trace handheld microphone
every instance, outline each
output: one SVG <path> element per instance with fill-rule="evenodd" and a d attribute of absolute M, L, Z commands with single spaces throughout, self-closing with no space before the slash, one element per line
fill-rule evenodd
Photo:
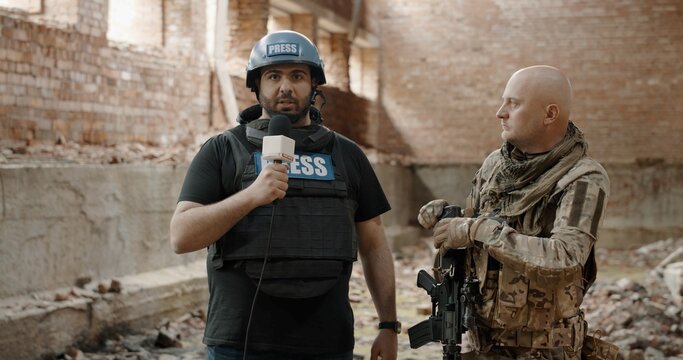
<path fill-rule="evenodd" d="M 268 135 L 263 137 L 262 158 L 266 160 L 273 160 L 278 163 L 282 163 L 283 161 L 292 162 L 294 158 L 295 141 L 290 138 L 291 126 L 290 120 L 285 115 L 275 115 L 269 120 Z"/>
<path fill-rule="evenodd" d="M 289 138 L 291 130 L 291 124 L 289 119 L 283 115 L 275 115 L 269 120 L 268 135 L 263 137 L 262 158 L 266 160 L 273 160 L 277 163 L 281 163 L 284 161 L 293 162 L 294 158 L 295 140 Z M 266 265 L 268 261 L 271 243 L 274 218 L 277 205 L 277 200 L 273 202 L 266 248 L 259 278 L 252 301 L 251 307 L 247 324 L 243 352 L 243 360 L 246 360 L 250 328 L 253 314 L 256 302 L 258 296 Z"/>

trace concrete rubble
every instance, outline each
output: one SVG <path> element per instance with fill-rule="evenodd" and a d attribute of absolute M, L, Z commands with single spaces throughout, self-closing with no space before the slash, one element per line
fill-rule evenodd
<path fill-rule="evenodd" d="M 629 278 L 622 278 L 615 281 L 598 281 L 589 291 L 584 301 L 586 312 L 586 318 L 592 332 L 619 346 L 622 354 L 627 359 L 683 359 L 683 332 L 682 307 L 680 301 L 682 272 L 680 262 L 675 262 L 670 259 L 664 262 L 670 254 L 674 254 L 683 249 L 683 239 L 667 239 L 647 245 L 616 259 L 606 260 L 616 252 L 605 251 L 599 252 L 599 257 L 616 266 L 620 264 L 625 267 L 638 266 L 652 270 L 637 279 Z M 678 274 L 676 279 L 671 274 Z"/>
<path fill-rule="evenodd" d="M 584 303 L 590 333 L 618 345 L 626 360 L 654 359 L 683 360 L 683 336 L 682 307 L 676 300 L 665 277 L 670 268 L 680 269 L 680 262 L 666 257 L 683 248 L 683 239 L 668 239 L 647 245 L 635 250 L 617 250 L 597 249 L 596 254 L 599 266 L 607 268 L 633 267 L 651 270 L 625 277 L 612 274 L 600 276 L 586 296 Z M 175 320 L 163 322 L 156 329 L 125 334 L 112 332 L 98 349 L 83 350 L 73 347 L 58 355 L 60 359 L 91 359 L 102 360 L 125 359 L 205 359 L 205 350 L 201 342 L 205 318 L 203 310 L 195 310 Z M 415 276 L 418 270 L 429 268 L 431 250 L 424 246 L 397 253 L 396 268 L 399 316 L 404 323 L 404 333 L 399 336 L 399 359 L 442 359 L 440 344 L 431 344 L 419 349 L 410 349 L 406 329 L 427 317 L 431 305 L 425 292 L 415 286 Z M 363 279 L 362 268 L 356 265 L 352 276 L 350 297 L 356 318 L 356 359 L 369 358 L 369 350 L 375 335 L 376 315 Z"/>
<path fill-rule="evenodd" d="M 40 143 L 28 144 L 15 142 L 10 144 L 0 144 L 0 164 L 60 163 L 81 164 L 108 164 L 141 163 L 175 164 L 188 163 L 192 158 L 204 140 L 211 135 L 204 134 L 197 137 L 193 144 L 181 143 L 170 146 L 161 146 L 137 143 L 125 143 L 108 146 L 81 144 L 64 140 L 60 140 L 53 144 Z"/>
<path fill-rule="evenodd" d="M 174 165 L 190 163 L 201 146 L 207 139 L 216 134 L 222 133 L 225 129 L 211 129 L 210 131 L 191 135 L 191 140 L 163 146 L 157 144 L 141 143 L 122 143 L 104 146 L 98 145 L 82 144 L 60 138 L 54 143 L 30 143 L 14 141 L 0 140 L 0 164 L 62 163 L 77 164 L 97 164 L 106 165 L 142 163 Z M 381 152 L 373 148 L 361 147 L 373 163 L 409 165 L 412 160 L 412 156 Z"/>

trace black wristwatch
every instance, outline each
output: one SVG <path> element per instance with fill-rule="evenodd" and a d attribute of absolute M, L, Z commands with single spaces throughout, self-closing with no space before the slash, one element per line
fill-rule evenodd
<path fill-rule="evenodd" d="M 379 329 L 390 329 L 396 332 L 396 334 L 400 334 L 401 332 L 401 322 L 399 321 L 386 321 L 384 322 L 380 322 L 378 326 Z"/>

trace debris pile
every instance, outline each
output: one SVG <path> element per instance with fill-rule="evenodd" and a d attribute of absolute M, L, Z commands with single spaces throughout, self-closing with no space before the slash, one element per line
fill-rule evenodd
<path fill-rule="evenodd" d="M 180 164 L 190 162 L 202 142 L 198 141 L 194 144 L 189 144 L 163 147 L 147 144 L 129 143 L 106 146 L 91 145 L 72 142 L 66 142 L 52 145 L 48 144 L 17 145 L 5 146 L 0 149 L 0 164 L 95 164 L 106 165 L 138 163 Z"/>
<path fill-rule="evenodd" d="M 0 165 L 7 164 L 92 164 L 106 165 L 150 163 L 157 164 L 185 164 L 191 161 L 203 143 L 213 135 L 220 133 L 224 130 L 215 130 L 209 133 L 199 134 L 187 138 L 194 138 L 177 144 L 162 145 L 147 143 L 123 143 L 108 145 L 95 145 L 79 143 L 65 140 L 61 138 L 53 144 L 41 143 L 32 143 L 0 141 Z M 362 147 L 363 150 L 374 163 L 380 163 L 396 165 L 408 165 L 413 161 L 411 156 L 381 152 L 375 149 Z"/>
<path fill-rule="evenodd" d="M 100 348 L 92 352 L 85 351 L 75 346 L 71 346 L 63 353 L 57 356 L 57 359 L 84 360 L 107 360 L 124 359 L 147 360 L 157 359 L 174 360 L 201 360 L 206 359 L 205 347 L 201 342 L 201 337 L 205 324 L 206 318 L 203 310 L 196 310 L 173 321 L 167 321 L 159 325 L 157 329 L 130 333 L 125 335 L 115 332 L 110 333 L 103 342 Z"/>
<path fill-rule="evenodd" d="M 683 239 L 667 239 L 650 244 L 629 252 L 598 249 L 598 264 L 604 263 L 625 268 L 636 266 L 650 270 L 635 279 L 627 278 L 596 282 L 588 292 L 584 301 L 584 307 L 589 325 L 589 332 L 599 336 L 619 346 L 622 355 L 627 359 L 683 359 L 683 310 L 671 288 L 662 275 L 667 267 L 673 265 L 671 254 L 679 253 L 683 246 Z"/>
<path fill-rule="evenodd" d="M 668 295 L 667 290 L 655 281 L 643 285 L 633 280 L 627 278 L 623 278 L 611 284 L 597 283 L 590 291 L 584 303 L 587 312 L 586 317 L 589 324 L 589 332 L 603 337 L 618 346 L 625 358 L 641 358 L 643 353 L 648 358 L 662 359 L 673 356 L 683 356 L 683 323 L 681 323 L 681 308 L 674 304 Z"/>

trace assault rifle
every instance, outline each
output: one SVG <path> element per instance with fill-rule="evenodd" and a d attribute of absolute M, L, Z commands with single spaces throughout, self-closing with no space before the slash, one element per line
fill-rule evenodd
<path fill-rule="evenodd" d="M 426 270 L 420 270 L 417 276 L 417 285 L 425 290 L 431 296 L 432 306 L 432 316 L 408 329 L 410 347 L 416 349 L 430 342 L 440 341 L 443 346 L 443 360 L 452 360 L 461 359 L 461 352 L 462 334 L 475 328 L 474 304 L 480 301 L 479 290 L 479 280 L 475 277 L 465 276 L 465 264 L 467 260 L 467 251 L 463 249 L 451 249 L 441 256 L 435 267 L 439 272 L 440 280 L 439 284 Z M 441 219 L 445 218 L 462 216 L 462 208 L 455 206 L 446 206 L 442 212 Z"/>

